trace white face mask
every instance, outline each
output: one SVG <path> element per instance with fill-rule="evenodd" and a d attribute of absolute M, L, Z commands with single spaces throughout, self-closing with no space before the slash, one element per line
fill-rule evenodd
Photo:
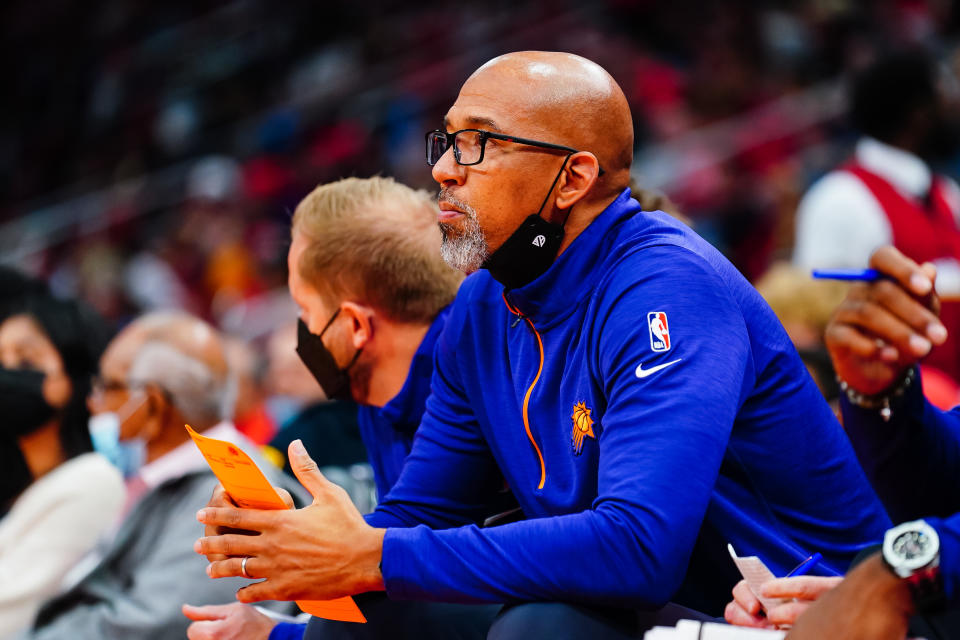
<path fill-rule="evenodd" d="M 133 477 L 144 464 L 146 456 L 146 442 L 140 437 L 136 437 L 126 440 L 120 440 L 120 427 L 123 421 L 127 418 L 146 401 L 146 395 L 141 398 L 132 397 L 116 412 L 105 412 L 91 416 L 88 425 L 94 450 L 99 453 L 120 470 L 125 478 Z"/>

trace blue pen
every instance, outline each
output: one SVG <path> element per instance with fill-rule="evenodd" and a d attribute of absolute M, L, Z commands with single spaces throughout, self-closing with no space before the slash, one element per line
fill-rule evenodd
<path fill-rule="evenodd" d="M 811 571 L 816 565 L 822 561 L 822 554 L 818 552 L 812 555 L 791 571 L 784 577 L 796 577 L 805 575 Z"/>
<path fill-rule="evenodd" d="M 815 269 L 812 273 L 813 277 L 817 279 L 828 279 L 848 281 L 875 281 L 886 276 L 875 269 L 866 268 L 868 269 L 839 269 L 835 270 Z"/>

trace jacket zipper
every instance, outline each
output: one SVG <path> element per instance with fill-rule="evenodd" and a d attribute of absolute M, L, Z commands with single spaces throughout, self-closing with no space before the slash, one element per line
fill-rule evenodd
<path fill-rule="evenodd" d="M 526 391 L 522 407 L 522 418 L 527 436 L 538 458 L 541 471 L 540 481 L 537 488 L 542 490 L 545 484 L 546 474 L 544 459 L 541 450 L 534 438 L 530 427 L 528 411 L 530 398 L 534 388 L 537 384 L 542 373 L 544 361 L 544 353 L 542 339 L 531 320 L 510 304 L 504 292 L 503 299 L 509 311 L 517 316 L 511 325 L 512 329 L 522 320 L 526 321 L 537 340 L 539 351 L 539 366 L 536 376 Z"/>

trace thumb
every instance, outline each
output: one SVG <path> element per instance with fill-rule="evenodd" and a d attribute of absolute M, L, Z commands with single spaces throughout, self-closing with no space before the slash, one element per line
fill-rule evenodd
<path fill-rule="evenodd" d="M 289 444 L 288 455 L 291 467 L 296 477 L 300 483 L 315 499 L 325 492 L 329 482 L 321 473 L 315 461 L 309 456 L 300 439 L 296 439 Z"/>
<path fill-rule="evenodd" d="M 926 262 L 921 265 L 921 269 L 925 275 L 929 278 L 935 289 L 937 273 L 937 268 L 932 262 Z"/>

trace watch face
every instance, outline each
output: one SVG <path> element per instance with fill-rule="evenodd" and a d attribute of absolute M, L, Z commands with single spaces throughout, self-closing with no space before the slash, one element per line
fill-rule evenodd
<path fill-rule="evenodd" d="M 887 531 L 883 545 L 883 557 L 892 570 L 901 577 L 905 578 L 920 570 L 938 562 L 940 545 L 938 535 L 935 529 L 922 520 L 902 524 Z"/>
<path fill-rule="evenodd" d="M 932 539 L 922 531 L 912 530 L 901 534 L 893 541 L 893 550 L 896 555 L 907 561 L 922 557 L 926 557 L 929 553 L 934 543 Z"/>

